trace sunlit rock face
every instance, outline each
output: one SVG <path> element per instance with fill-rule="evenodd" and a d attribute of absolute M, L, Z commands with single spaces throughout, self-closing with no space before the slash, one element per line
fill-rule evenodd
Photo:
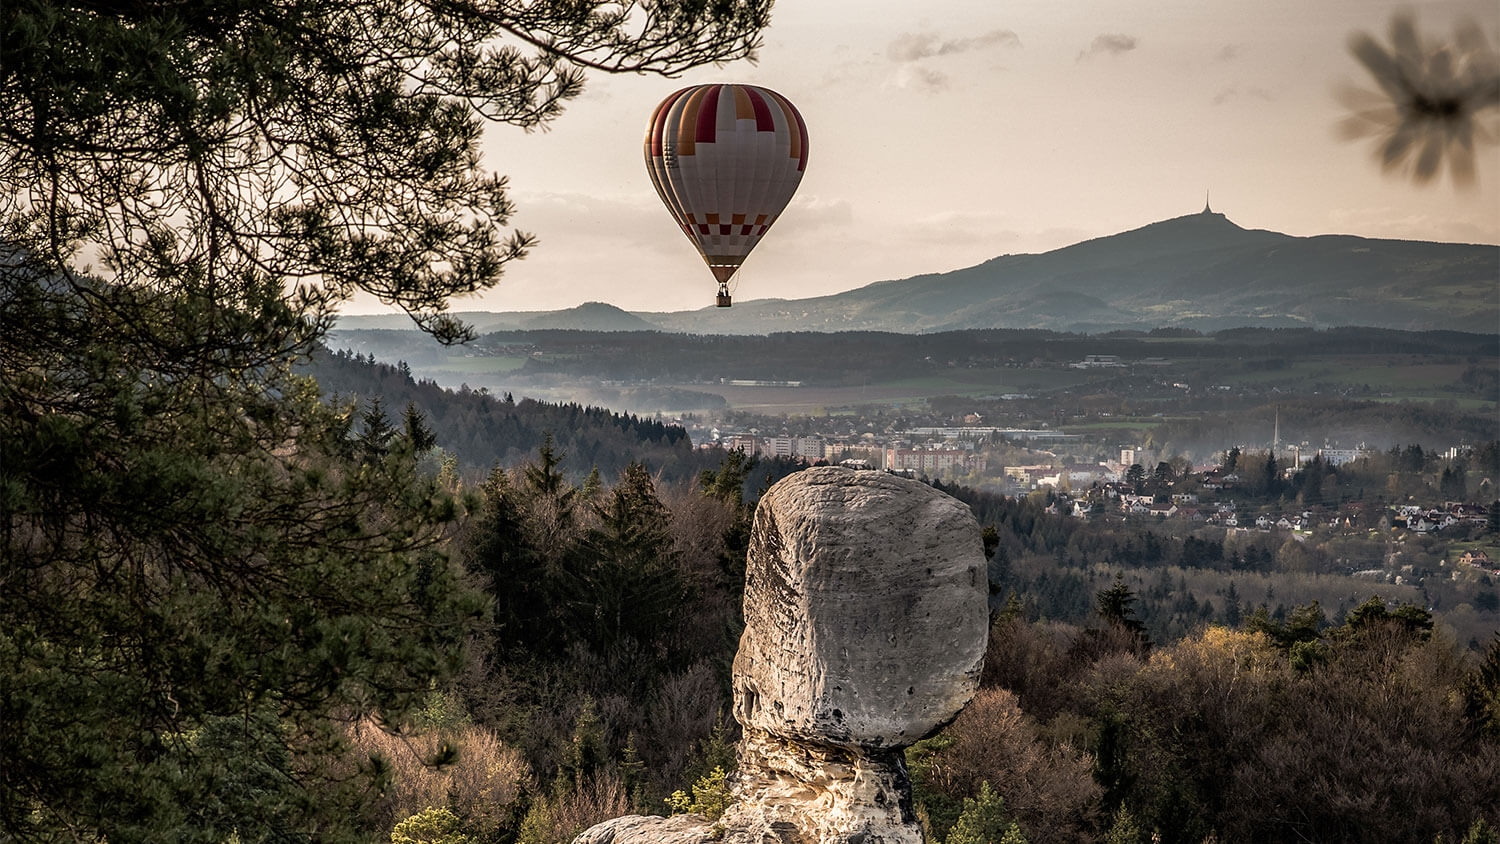
<path fill-rule="evenodd" d="M 870 750 L 907 746 L 953 718 L 974 692 L 983 653 L 987 613 L 985 571 L 979 527 L 965 504 L 924 484 L 883 473 L 827 467 L 798 472 L 770 490 L 758 508 L 752 530 L 745 599 L 746 627 L 734 665 L 735 716 L 744 727 L 778 736 Z"/>
<path fill-rule="evenodd" d="M 743 728 L 733 789 L 734 803 L 716 825 L 696 818 L 622 818 L 594 827 L 575 840 L 579 844 L 632 844 L 722 841 L 735 844 L 918 844 L 924 840 L 912 812 L 910 786 L 900 750 L 940 728 L 958 714 L 977 686 L 987 633 L 987 588 L 979 527 L 965 505 L 925 485 L 882 473 L 828 467 L 805 470 L 778 482 L 761 500 L 753 522 L 745 598 L 745 629 L 734 665 L 735 716 Z"/>
<path fill-rule="evenodd" d="M 629 816 L 618 818 L 596 825 L 575 838 L 574 844 L 664 844 L 701 844 L 713 840 L 710 824 L 702 818 L 689 815 L 679 815 L 669 818 L 654 816 Z"/>

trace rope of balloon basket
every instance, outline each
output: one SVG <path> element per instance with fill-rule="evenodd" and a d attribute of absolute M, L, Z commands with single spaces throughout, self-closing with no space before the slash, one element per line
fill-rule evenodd
<path fill-rule="evenodd" d="M 737 292 L 741 274 L 743 273 L 743 262 L 734 272 L 730 277 L 728 281 L 723 284 L 721 289 L 730 297 L 732 303 Z"/>

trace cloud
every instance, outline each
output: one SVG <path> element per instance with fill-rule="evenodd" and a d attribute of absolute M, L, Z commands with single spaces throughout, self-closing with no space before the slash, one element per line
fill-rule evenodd
<path fill-rule="evenodd" d="M 1239 86 L 1233 85 L 1220 91 L 1213 99 L 1213 105 L 1219 106 L 1241 98 L 1252 98 L 1268 102 L 1274 100 L 1272 94 L 1262 88 L 1252 87 L 1243 90 Z"/>
<path fill-rule="evenodd" d="M 1408 208 L 1372 205 L 1368 207 L 1335 208 L 1327 212 L 1332 223 L 1322 230 L 1342 231 L 1363 236 L 1410 240 L 1415 232 L 1421 232 L 1420 239 L 1456 243 L 1493 244 L 1497 243 L 1497 232 L 1457 215 L 1415 212 Z"/>
<path fill-rule="evenodd" d="M 1240 46 L 1236 44 L 1227 44 L 1218 51 L 1215 57 L 1215 61 L 1226 62 L 1231 61 L 1237 58 L 1240 52 Z"/>
<path fill-rule="evenodd" d="M 800 232 L 821 229 L 830 227 L 835 228 L 847 227 L 854 223 L 854 206 L 846 199 L 825 199 L 819 196 L 797 194 L 789 205 L 784 214 L 795 221 L 795 229 Z M 771 231 L 779 232 L 779 228 Z"/>
<path fill-rule="evenodd" d="M 939 92 L 950 88 L 950 76 L 924 63 L 928 59 L 976 51 L 1020 46 L 1020 39 L 1013 31 L 997 29 L 969 37 L 953 39 L 943 39 L 933 32 L 915 32 L 903 33 L 894 39 L 887 48 L 887 58 L 898 65 L 894 77 L 894 85 L 899 88 Z"/>
<path fill-rule="evenodd" d="M 541 242 L 526 262 L 530 264 L 579 257 L 560 254 L 567 250 L 559 244 L 584 240 L 596 244 L 608 244 L 607 248 L 619 248 L 622 242 L 638 248 L 663 254 L 675 254 L 684 239 L 650 185 L 637 195 L 591 195 L 578 192 L 553 192 L 515 189 L 510 193 L 518 208 L 513 220 L 515 228 L 535 234 Z"/>
<path fill-rule="evenodd" d="M 897 87 L 905 89 L 920 89 L 932 92 L 947 90 L 950 80 L 947 74 L 918 64 L 903 64 L 898 68 L 895 78 L 895 83 Z"/>
<path fill-rule="evenodd" d="M 1020 39 L 1013 31 L 998 29 L 978 35 L 965 38 L 942 40 L 935 34 L 929 32 L 900 34 L 888 47 L 888 54 L 891 59 L 899 63 L 913 62 L 928 58 L 998 47 L 1021 47 Z"/>
<path fill-rule="evenodd" d="M 1080 62 L 1087 58 L 1102 54 L 1118 55 L 1134 50 L 1138 45 L 1138 39 L 1134 36 L 1116 33 L 1108 33 L 1099 35 L 1095 38 L 1089 48 L 1080 52 L 1076 61 Z"/>

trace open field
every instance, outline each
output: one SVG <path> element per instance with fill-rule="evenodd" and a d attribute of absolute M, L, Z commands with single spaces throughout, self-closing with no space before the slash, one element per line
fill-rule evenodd
<path fill-rule="evenodd" d="M 763 414 L 818 415 L 860 405 L 877 404 L 887 407 L 924 405 L 931 395 L 953 394 L 950 389 L 929 393 L 908 386 L 881 384 L 853 387 L 761 387 L 684 383 L 667 385 L 674 388 L 714 393 L 723 396 L 731 409 L 750 411 Z"/>
<path fill-rule="evenodd" d="M 1151 417 L 1142 417 L 1062 426 L 1061 430 L 1070 433 L 1080 433 L 1100 431 L 1125 430 L 1146 430 L 1167 422 L 1185 420 L 1195 418 L 1184 416 L 1153 416 Z"/>
<path fill-rule="evenodd" d="M 1388 357 L 1331 355 L 1302 358 L 1281 367 L 1238 371 L 1226 370 L 1214 375 L 1216 383 L 1244 386 L 1252 385 L 1308 388 L 1321 385 L 1331 388 L 1356 388 L 1388 393 L 1397 398 L 1438 399 L 1452 395 L 1444 388 L 1458 383 L 1468 365 L 1445 360 L 1415 363 L 1406 355 Z"/>
<path fill-rule="evenodd" d="M 1096 371 L 1050 367 L 1017 369 L 957 369 L 922 377 L 873 381 L 857 386 L 746 387 L 715 384 L 673 383 L 673 387 L 722 394 L 733 408 L 769 413 L 805 413 L 809 407 L 835 408 L 874 404 L 897 407 L 915 404 L 936 396 L 991 397 L 1012 393 L 1042 395 L 1057 390 L 1089 384 L 1111 387 L 1120 376 Z M 1329 356 L 1301 360 L 1273 370 L 1214 373 L 1208 380 L 1215 384 L 1296 394 L 1334 394 L 1345 390 L 1365 400 L 1388 402 L 1454 402 L 1458 408 L 1469 410 L 1496 409 L 1496 401 L 1454 390 L 1467 365 L 1446 363 L 1371 365 L 1368 357 Z M 1149 427 L 1167 420 L 1161 417 L 1143 417 L 1073 426 L 1081 430 L 1131 429 Z M 1205 380 L 1198 373 L 1184 373 L 1180 363 L 1160 368 L 1161 378 L 1189 378 L 1196 383 Z"/>
<path fill-rule="evenodd" d="M 930 376 L 873 381 L 866 384 L 842 386 L 761 387 L 687 382 L 666 384 L 672 388 L 717 394 L 724 397 L 732 409 L 768 413 L 807 414 L 812 411 L 835 413 L 840 410 L 865 405 L 896 407 L 923 405 L 931 398 L 939 396 L 981 397 L 1017 393 L 1037 394 L 1086 382 L 1089 376 L 1075 370 L 1048 368 L 989 368 L 985 369 L 954 369 Z"/>
<path fill-rule="evenodd" d="M 1457 398 L 1449 396 L 1382 396 L 1369 398 L 1369 401 L 1387 404 L 1397 404 L 1405 402 L 1453 402 L 1454 407 L 1464 410 L 1487 410 L 1494 411 L 1500 408 L 1496 402 L 1472 398 Z"/>
<path fill-rule="evenodd" d="M 526 356 L 450 356 L 445 364 L 433 368 L 450 372 L 466 374 L 498 374 L 511 372 L 520 369 L 526 363 Z"/>

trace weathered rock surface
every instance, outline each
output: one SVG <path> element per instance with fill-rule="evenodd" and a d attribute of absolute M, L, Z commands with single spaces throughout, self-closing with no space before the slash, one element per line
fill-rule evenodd
<path fill-rule="evenodd" d="M 979 527 L 966 505 L 924 484 L 884 473 L 826 467 L 799 472 L 773 487 L 760 502 L 752 529 L 745 598 L 745 629 L 734 665 L 735 717 L 746 727 L 785 737 L 873 749 L 909 745 L 955 717 L 975 691 L 986 640 L 987 582 Z"/>
<path fill-rule="evenodd" d="M 710 822 L 696 815 L 679 815 L 668 818 L 649 816 L 628 816 L 614 819 L 592 827 L 574 839 L 574 844 L 658 844 L 700 844 L 713 840 Z"/>
<path fill-rule="evenodd" d="M 805 470 L 780 481 L 762 499 L 753 521 L 745 598 L 746 627 L 734 665 L 735 716 L 743 728 L 733 789 L 734 803 L 716 824 L 692 816 L 619 818 L 588 830 L 574 844 L 882 844 L 921 844 L 924 838 L 912 812 L 910 786 L 900 750 L 940 728 L 957 715 L 976 689 L 987 636 L 987 586 L 979 527 L 965 505 L 921 483 L 885 474 L 828 467 Z"/>
<path fill-rule="evenodd" d="M 913 813 L 910 783 L 899 748 L 871 753 L 830 744 L 785 739 L 747 728 L 738 748 L 736 799 L 721 821 L 727 841 L 746 844 L 777 842 L 784 844 L 921 844 L 924 837 Z"/>

